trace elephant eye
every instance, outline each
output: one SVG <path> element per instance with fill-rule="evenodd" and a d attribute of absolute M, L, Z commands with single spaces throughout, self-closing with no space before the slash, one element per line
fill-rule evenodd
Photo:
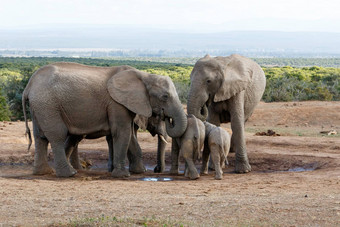
<path fill-rule="evenodd" d="M 209 79 L 206 81 L 209 85 L 211 82 L 211 80 Z"/>
<path fill-rule="evenodd" d="M 169 97 L 168 96 L 166 93 L 165 95 L 164 95 L 161 97 L 162 101 L 167 101 Z"/>

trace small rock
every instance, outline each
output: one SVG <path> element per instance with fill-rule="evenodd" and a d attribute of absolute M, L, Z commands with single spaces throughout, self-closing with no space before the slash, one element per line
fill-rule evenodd
<path fill-rule="evenodd" d="M 337 133 L 337 131 L 335 130 L 331 130 L 327 131 L 320 131 L 320 134 L 334 135 L 338 134 Z"/>
<path fill-rule="evenodd" d="M 332 130 L 327 134 L 330 135 L 336 135 L 337 133 L 337 131 L 333 130 Z"/>
<path fill-rule="evenodd" d="M 268 132 L 258 132 L 254 134 L 257 136 L 280 136 L 280 134 L 278 134 L 274 131 L 270 129 L 268 130 L 266 131 Z"/>

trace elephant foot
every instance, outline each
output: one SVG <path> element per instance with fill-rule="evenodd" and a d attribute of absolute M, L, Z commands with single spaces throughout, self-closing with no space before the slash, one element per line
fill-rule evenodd
<path fill-rule="evenodd" d="M 184 173 L 185 178 L 186 177 L 190 177 L 189 170 L 188 168 L 185 168 Z"/>
<path fill-rule="evenodd" d="M 130 176 L 130 174 L 128 170 L 124 169 L 117 169 L 117 168 L 113 170 L 111 174 L 113 176 L 111 177 L 118 178 L 125 178 Z"/>
<path fill-rule="evenodd" d="M 164 166 L 157 165 L 154 169 L 154 173 L 163 173 L 165 170 Z"/>
<path fill-rule="evenodd" d="M 50 174 L 54 173 L 53 169 L 47 164 L 46 165 L 38 166 L 34 166 L 33 173 L 35 175 L 41 175 Z"/>
<path fill-rule="evenodd" d="M 236 162 L 235 168 L 235 172 L 238 173 L 246 173 L 251 172 L 251 165 L 250 167 L 249 163 L 242 163 Z"/>
<path fill-rule="evenodd" d="M 204 167 L 200 169 L 200 174 L 203 175 L 208 175 L 208 168 L 206 168 L 203 166 L 201 167 Z"/>
<path fill-rule="evenodd" d="M 112 173 L 111 172 L 113 171 L 114 167 L 112 166 L 108 166 L 108 172 Z"/>
<path fill-rule="evenodd" d="M 129 170 L 130 172 L 136 174 L 140 174 L 146 172 L 146 169 L 142 163 L 141 163 L 137 165 L 132 164 L 131 166 L 130 164 Z"/>
<path fill-rule="evenodd" d="M 195 173 L 190 173 L 190 178 L 189 176 L 190 180 L 195 180 L 199 178 L 201 176 L 197 173 L 199 172 L 193 172 Z"/>
<path fill-rule="evenodd" d="M 171 167 L 170 172 L 171 175 L 178 175 L 179 174 L 179 170 L 177 166 L 177 168 Z"/>
<path fill-rule="evenodd" d="M 200 173 L 202 175 L 208 175 L 208 170 L 202 170 L 201 168 Z"/>
<path fill-rule="evenodd" d="M 110 161 L 112 162 L 108 161 L 108 172 L 110 172 L 110 173 L 114 170 L 114 166 L 112 161 Z"/>
<path fill-rule="evenodd" d="M 221 175 L 217 175 L 216 173 L 215 178 L 215 180 L 222 180 L 223 178 L 223 176 Z"/>
<path fill-rule="evenodd" d="M 74 176 L 77 172 L 73 167 L 69 166 L 68 167 L 62 168 L 56 168 L 56 176 L 59 177 L 70 177 Z"/>

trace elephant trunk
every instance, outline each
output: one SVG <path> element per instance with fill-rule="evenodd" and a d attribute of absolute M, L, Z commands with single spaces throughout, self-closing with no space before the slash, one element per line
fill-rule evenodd
<path fill-rule="evenodd" d="M 193 91 L 193 89 L 191 89 L 189 93 L 188 99 L 187 110 L 188 114 L 192 114 L 199 119 L 203 121 L 205 121 L 208 115 L 208 109 L 206 103 L 208 100 L 208 96 L 207 99 L 204 95 L 203 99 L 202 101 L 202 97 L 198 97 L 203 94 L 202 93 Z M 196 96 L 194 95 L 195 93 L 196 95 Z"/>
<path fill-rule="evenodd" d="M 176 138 L 182 136 L 185 131 L 187 127 L 187 118 L 185 113 L 180 103 L 178 106 L 173 112 L 174 113 L 166 114 L 166 115 L 172 117 L 166 117 L 165 121 L 167 134 L 171 137 L 174 138 Z"/>

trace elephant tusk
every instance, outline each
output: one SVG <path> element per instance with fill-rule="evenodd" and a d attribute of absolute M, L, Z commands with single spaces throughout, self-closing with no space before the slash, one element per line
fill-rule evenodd
<path fill-rule="evenodd" d="M 165 139 L 163 135 L 159 135 L 162 141 L 166 143 L 167 145 L 168 143 L 166 139 Z"/>

